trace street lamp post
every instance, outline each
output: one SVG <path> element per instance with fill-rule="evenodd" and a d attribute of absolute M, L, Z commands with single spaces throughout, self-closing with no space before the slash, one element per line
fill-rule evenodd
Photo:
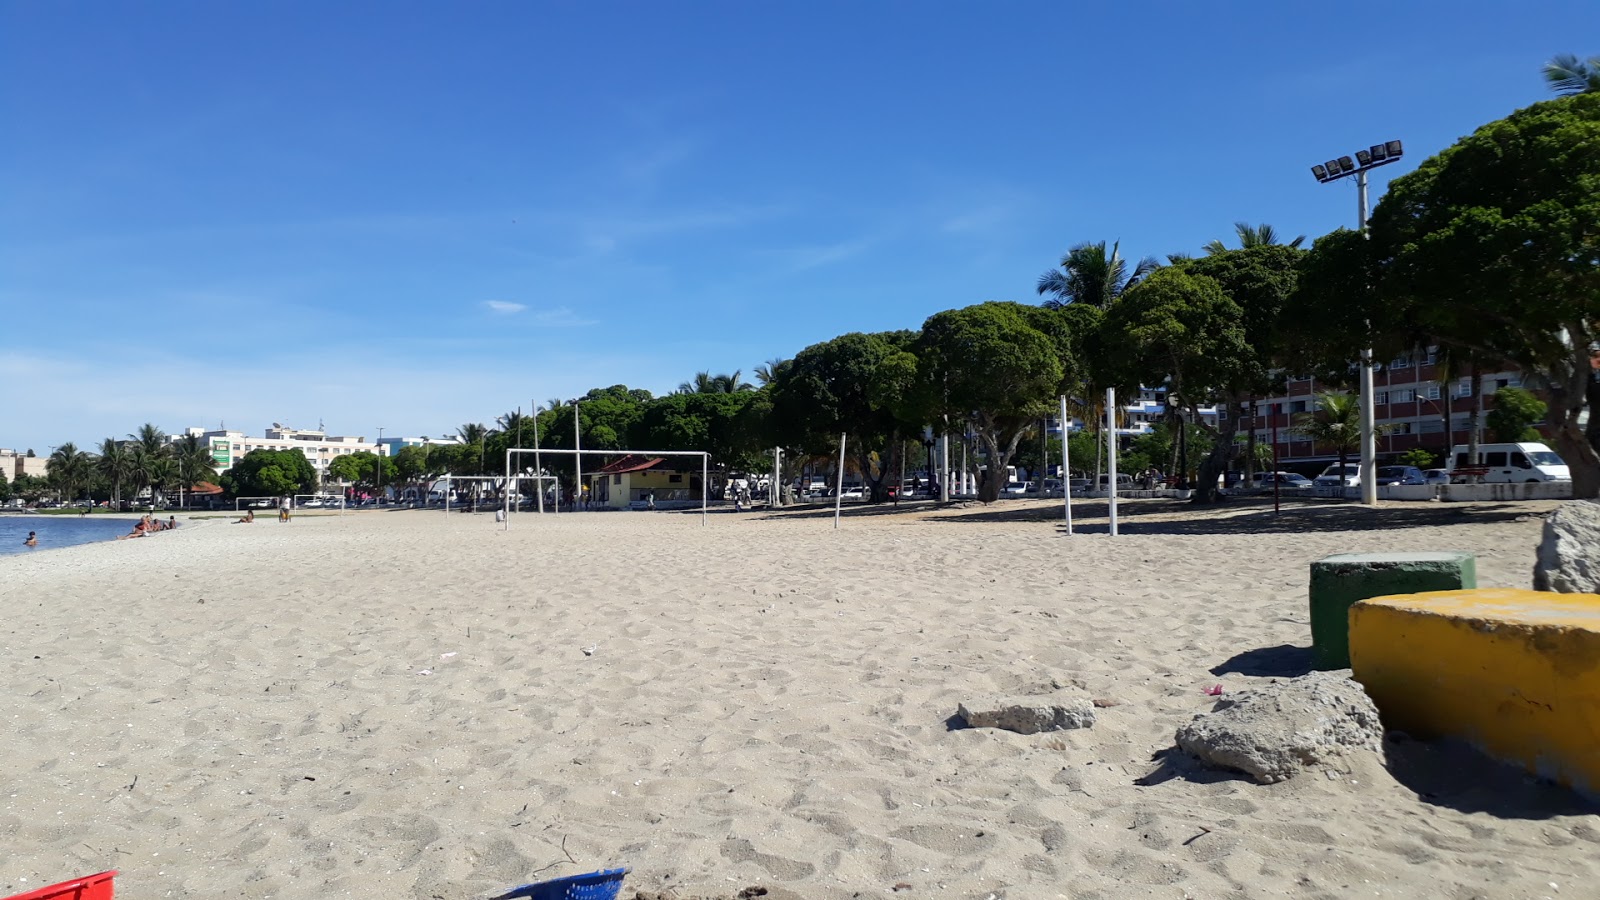
<path fill-rule="evenodd" d="M 1319 183 L 1329 183 L 1351 175 L 1355 176 L 1358 189 L 1359 230 L 1363 236 L 1367 235 L 1369 214 L 1367 173 L 1373 168 L 1399 161 L 1403 154 L 1402 141 L 1394 140 L 1356 152 L 1354 162 L 1348 155 L 1312 166 L 1312 173 Z M 1361 412 L 1360 429 L 1361 455 L 1359 476 L 1362 504 L 1374 507 L 1377 503 L 1373 360 L 1370 346 L 1361 350 L 1360 406 Z"/>

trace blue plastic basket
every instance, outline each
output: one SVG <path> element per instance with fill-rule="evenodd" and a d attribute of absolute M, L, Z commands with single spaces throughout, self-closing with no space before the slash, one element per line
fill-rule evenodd
<path fill-rule="evenodd" d="M 496 900 L 510 900 L 514 898 L 527 898 L 531 900 L 616 900 L 629 869 L 624 867 L 576 875 L 520 886 L 496 898 Z"/>

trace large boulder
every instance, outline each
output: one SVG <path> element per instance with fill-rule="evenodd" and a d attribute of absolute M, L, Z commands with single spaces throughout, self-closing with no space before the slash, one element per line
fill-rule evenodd
<path fill-rule="evenodd" d="M 1334 764 L 1349 751 L 1379 752 L 1383 732 L 1377 709 L 1360 685 L 1341 672 L 1327 671 L 1279 681 L 1259 688 L 1240 691 L 1236 696 L 1220 701 L 1211 712 L 1198 715 L 1177 732 L 1177 746 L 1212 765 L 1242 771 L 1264 784 L 1282 781 L 1315 766 Z"/>
<path fill-rule="evenodd" d="M 1546 519 L 1534 569 L 1534 586 L 1535 590 L 1565 593 L 1600 593 L 1600 501 L 1576 500 L 1565 503 Z"/>
<path fill-rule="evenodd" d="M 1043 696 L 1025 697 L 988 697 L 962 703 L 958 706 L 958 715 L 970 728 L 995 728 L 1023 734 L 1090 727 L 1096 719 L 1094 704 L 1088 694 L 1077 690 L 1067 689 Z"/>

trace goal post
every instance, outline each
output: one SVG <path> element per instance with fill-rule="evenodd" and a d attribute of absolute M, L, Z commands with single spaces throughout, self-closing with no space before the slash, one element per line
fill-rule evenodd
<path fill-rule="evenodd" d="M 573 456 L 580 467 L 583 455 L 591 456 L 698 457 L 701 463 L 701 504 L 702 526 L 707 522 L 709 494 L 709 453 L 704 451 L 676 451 L 613 449 L 592 450 L 537 448 L 510 448 L 506 450 L 505 471 L 507 480 L 520 476 L 514 474 L 514 458 L 519 455 L 544 455 Z M 582 482 L 577 485 L 578 497 L 582 494 Z M 525 477 L 550 477 L 530 475 Z"/>

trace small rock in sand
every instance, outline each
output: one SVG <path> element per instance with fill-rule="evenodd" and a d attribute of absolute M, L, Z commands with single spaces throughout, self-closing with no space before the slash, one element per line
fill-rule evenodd
<path fill-rule="evenodd" d="M 984 698 L 959 704 L 958 715 L 972 728 L 996 728 L 1022 734 L 1033 734 L 1046 731 L 1091 727 L 1096 717 L 1094 704 L 1086 693 L 1074 690 L 1065 690 L 1043 696 L 1025 697 Z"/>

